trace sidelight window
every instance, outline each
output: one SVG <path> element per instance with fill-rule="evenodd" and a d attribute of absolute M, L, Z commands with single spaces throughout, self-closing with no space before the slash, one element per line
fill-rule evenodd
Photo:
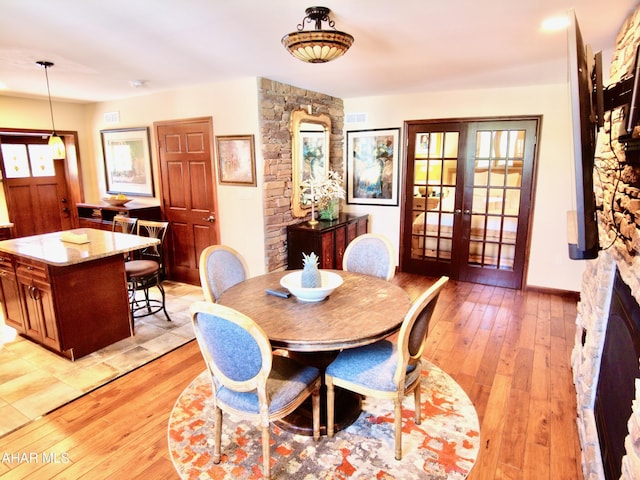
<path fill-rule="evenodd" d="M 55 171 L 50 149 L 47 144 L 19 144 L 3 143 L 1 146 L 5 174 L 7 178 L 19 178 L 40 177 L 55 176 Z"/>

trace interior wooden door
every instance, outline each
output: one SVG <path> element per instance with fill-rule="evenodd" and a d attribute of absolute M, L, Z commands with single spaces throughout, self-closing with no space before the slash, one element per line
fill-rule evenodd
<path fill-rule="evenodd" d="M 1 159 L 4 191 L 10 220 L 14 223 L 15 236 L 20 237 L 71 229 L 73 225 L 73 221 L 65 171 L 65 160 L 52 160 L 46 138 L 35 136 L 8 136 L 2 136 Z"/>
<path fill-rule="evenodd" d="M 219 228 L 216 220 L 217 210 L 217 201 L 215 171 L 213 167 L 213 129 L 211 117 L 171 122 L 160 122 L 154 124 L 158 146 L 162 191 L 163 214 L 170 224 L 167 236 L 167 260 L 169 277 L 175 280 L 196 285 L 200 283 L 198 267 L 199 255 L 205 247 L 219 243 Z"/>
<path fill-rule="evenodd" d="M 402 270 L 433 275 L 448 275 L 452 278 L 472 282 L 515 288 L 522 288 L 526 266 L 533 188 L 538 118 L 473 120 L 469 121 L 412 123 L 407 124 L 407 165 L 405 182 L 406 200 L 403 214 L 401 264 Z"/>

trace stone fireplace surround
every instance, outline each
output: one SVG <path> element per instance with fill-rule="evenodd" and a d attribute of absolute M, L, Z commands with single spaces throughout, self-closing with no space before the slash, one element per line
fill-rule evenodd
<path fill-rule="evenodd" d="M 640 304 L 640 234 L 638 218 L 630 207 L 640 191 L 640 166 L 624 164 L 625 156 L 624 148 L 615 140 L 625 117 L 619 111 L 614 110 L 605 114 L 605 127 L 599 132 L 596 159 L 597 172 L 594 176 L 596 198 L 603 211 L 599 215 L 599 228 L 601 251 L 597 259 L 587 262 L 583 280 L 576 324 L 576 335 L 572 358 L 573 376 L 577 394 L 577 417 L 578 431 L 582 448 L 582 470 L 586 480 L 605 478 L 594 414 L 595 396 L 608 320 L 615 273 L 617 269 L 623 281 L 628 285 L 635 300 Z M 626 21 L 618 34 L 610 71 L 611 85 L 632 71 L 636 48 L 640 41 L 640 6 Z M 626 455 L 622 458 L 622 480 L 640 479 L 640 399 L 640 381 L 636 380 L 632 413 L 627 422 L 629 433 L 625 440 Z M 615 169 L 619 164 L 625 165 L 622 170 Z"/>

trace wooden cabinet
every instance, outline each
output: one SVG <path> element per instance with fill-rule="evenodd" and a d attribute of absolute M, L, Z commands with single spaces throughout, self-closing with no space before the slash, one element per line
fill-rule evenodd
<path fill-rule="evenodd" d="M 74 360 L 132 335 L 123 258 L 120 254 L 68 266 L 58 267 L 25 257 L 0 252 L 0 292 L 5 322 L 26 337 L 65 357 Z"/>
<path fill-rule="evenodd" d="M 24 319 L 17 278 L 15 272 L 12 256 L 4 253 L 0 252 L 0 300 L 2 303 L 2 308 L 5 324 L 13 328 L 22 334 L 26 333 L 26 329 Z"/>
<path fill-rule="evenodd" d="M 59 328 L 56 317 L 52 293 L 52 288 L 49 278 L 47 265 L 33 260 L 16 257 L 15 267 L 18 286 L 24 305 L 25 316 L 24 321 L 26 335 L 37 342 L 55 350 L 62 350 L 58 334 Z"/>
<path fill-rule="evenodd" d="M 84 228 L 94 228 L 111 231 L 113 223 L 113 217 L 118 215 L 147 220 L 161 220 L 161 211 L 160 206 L 154 206 L 142 205 L 132 202 L 124 206 L 118 207 L 105 204 L 93 204 L 81 203 L 77 204 L 79 227 Z"/>
<path fill-rule="evenodd" d="M 302 269 L 302 253 L 308 254 L 314 251 L 320 258 L 319 267 L 327 269 L 341 269 L 344 252 L 348 243 L 358 236 L 367 232 L 368 226 L 368 215 L 361 216 L 342 213 L 336 221 L 320 221 L 315 225 L 311 225 L 307 222 L 287 226 L 288 269 Z"/>

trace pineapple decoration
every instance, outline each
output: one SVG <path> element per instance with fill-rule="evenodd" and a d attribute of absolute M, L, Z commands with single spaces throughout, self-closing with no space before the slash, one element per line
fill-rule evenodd
<path fill-rule="evenodd" d="M 303 252 L 303 270 L 301 276 L 301 286 L 304 288 L 317 288 L 321 286 L 321 276 L 318 267 L 318 256 L 313 252 L 307 255 Z"/>

